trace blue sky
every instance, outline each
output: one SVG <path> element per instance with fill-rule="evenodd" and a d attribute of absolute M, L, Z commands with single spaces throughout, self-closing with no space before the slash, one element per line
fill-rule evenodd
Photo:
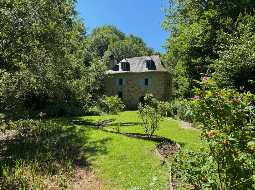
<path fill-rule="evenodd" d="M 77 6 L 77 10 L 85 23 L 88 32 L 90 32 L 93 28 L 104 25 L 109 24 L 113 25 L 120 29 L 123 32 L 127 34 L 133 34 L 142 38 L 146 43 L 150 47 L 160 52 L 164 52 L 164 49 L 162 47 L 168 35 L 168 33 L 161 28 L 161 24 L 164 18 L 163 8 L 167 6 L 169 0 L 78 0 Z"/>

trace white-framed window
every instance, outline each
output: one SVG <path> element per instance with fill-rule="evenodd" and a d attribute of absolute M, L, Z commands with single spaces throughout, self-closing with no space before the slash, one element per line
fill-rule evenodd
<path fill-rule="evenodd" d="M 130 71 L 130 66 L 129 62 L 121 62 L 121 70 L 124 71 Z"/>

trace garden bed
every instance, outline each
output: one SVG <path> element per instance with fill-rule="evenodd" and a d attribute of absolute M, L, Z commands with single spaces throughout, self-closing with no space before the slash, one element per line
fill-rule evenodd
<path fill-rule="evenodd" d="M 163 142 L 157 145 L 156 149 L 157 151 L 161 156 L 161 157 L 165 159 L 166 158 L 168 158 L 175 155 L 176 154 L 177 154 L 180 149 L 181 148 L 179 144 L 173 142 L 165 141 L 167 142 Z"/>

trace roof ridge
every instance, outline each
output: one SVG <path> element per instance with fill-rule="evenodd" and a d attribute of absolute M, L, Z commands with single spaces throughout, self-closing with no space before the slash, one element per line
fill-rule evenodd
<path fill-rule="evenodd" d="M 122 59 L 124 60 L 125 59 L 130 59 L 139 58 L 150 57 L 154 57 L 152 56 L 156 57 L 154 56 L 160 57 L 160 55 L 156 54 L 152 55 L 149 55 L 139 56 L 127 58 Z"/>

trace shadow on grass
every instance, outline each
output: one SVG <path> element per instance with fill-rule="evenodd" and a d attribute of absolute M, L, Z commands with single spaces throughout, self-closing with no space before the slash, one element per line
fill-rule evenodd
<path fill-rule="evenodd" d="M 146 134 L 136 133 L 124 133 L 117 131 L 107 129 L 106 127 L 110 126 L 113 127 L 124 127 L 141 125 L 143 123 L 139 122 L 113 122 L 116 121 L 112 119 L 110 120 L 97 121 L 89 120 L 83 120 L 79 118 L 77 118 L 68 121 L 76 125 L 78 125 L 84 127 L 89 127 L 98 129 L 108 133 L 117 134 L 132 138 L 140 139 L 145 140 L 152 141 L 158 143 L 166 142 L 171 144 L 175 144 L 176 142 L 168 138 L 160 136 L 154 135 L 150 137 Z M 179 143 L 180 145 L 184 145 L 183 143 Z"/>
<path fill-rule="evenodd" d="M 75 125 L 87 127 L 92 128 L 97 128 L 95 129 L 106 127 L 113 124 L 111 123 L 116 120 L 114 119 L 108 119 L 96 121 L 88 119 L 86 120 L 82 120 L 79 118 L 72 118 L 67 120 L 66 119 L 66 124 L 69 125 Z"/>
<path fill-rule="evenodd" d="M 119 127 L 124 127 L 135 126 L 140 125 L 143 123 L 141 122 L 116 122 L 109 124 L 114 127 L 117 126 L 115 127 L 121 126 Z"/>
<path fill-rule="evenodd" d="M 175 142 L 168 138 L 162 137 L 163 136 L 152 135 L 151 137 L 146 134 L 136 133 L 124 133 L 112 131 L 103 129 L 104 132 L 112 133 L 114 134 L 118 134 L 133 138 L 145 140 L 156 142 L 158 143 L 167 142 L 172 144 L 172 143 L 174 144 Z"/>
<path fill-rule="evenodd" d="M 67 170 L 68 168 L 83 167 L 90 167 L 89 159 L 95 155 L 102 154 L 106 154 L 107 152 L 105 144 L 112 139 L 108 138 L 95 141 L 89 140 L 89 136 L 88 134 L 91 129 L 87 128 L 78 128 L 74 125 L 64 126 L 65 122 L 47 121 L 45 122 L 37 122 L 33 128 L 27 127 L 23 124 L 24 128 L 19 128 L 17 135 L 11 139 L 4 139 L 0 140 L 0 165 L 1 169 L 0 173 L 0 177 L 3 176 L 3 167 L 13 168 L 17 166 L 17 162 L 32 163 L 36 163 L 38 167 L 39 172 L 45 175 L 55 175 L 61 170 Z"/>

